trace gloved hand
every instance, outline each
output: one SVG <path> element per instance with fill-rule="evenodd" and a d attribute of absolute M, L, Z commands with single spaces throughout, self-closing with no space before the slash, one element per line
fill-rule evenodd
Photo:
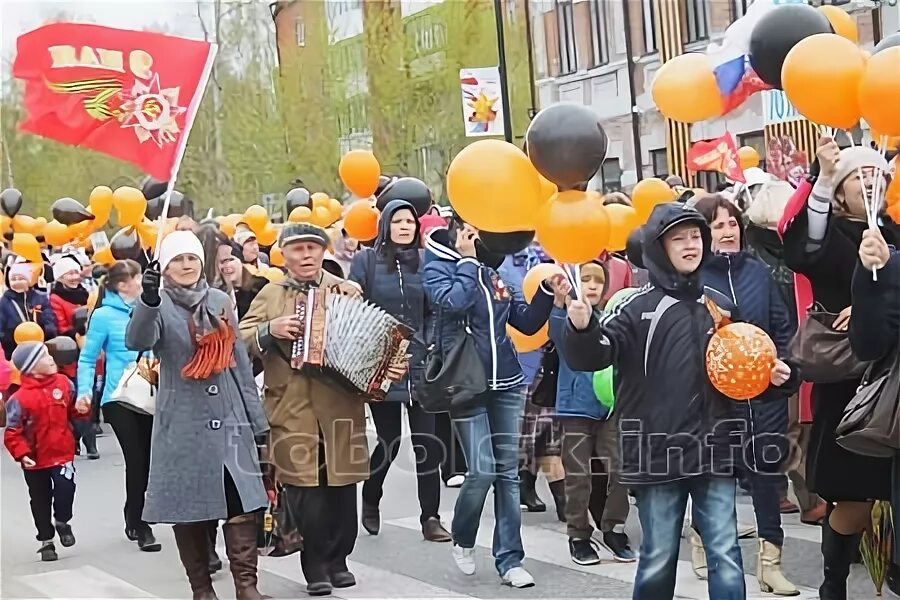
<path fill-rule="evenodd" d="M 161 300 L 160 295 L 161 275 L 158 262 L 154 261 L 144 270 L 142 283 L 143 287 L 143 291 L 141 297 L 142 301 L 148 306 L 154 307 L 159 306 Z"/>

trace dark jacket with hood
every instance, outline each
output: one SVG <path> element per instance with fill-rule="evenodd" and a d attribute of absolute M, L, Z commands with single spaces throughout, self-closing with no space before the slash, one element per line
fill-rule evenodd
<path fill-rule="evenodd" d="M 349 279 L 359 284 L 363 291 L 364 297 L 416 331 L 408 351 L 412 355 L 410 366 L 414 381 L 423 364 L 425 352 L 424 333 L 428 305 L 422 282 L 420 249 L 421 244 L 418 220 L 413 241 L 406 247 L 397 246 L 390 240 L 390 224 L 394 214 L 401 209 L 411 210 L 415 217 L 415 211 L 411 204 L 403 200 L 393 200 L 385 206 L 380 219 L 379 232 L 373 247 L 360 250 L 353 257 L 350 268 Z M 414 391 L 407 377 L 392 385 L 386 399 L 408 402 L 415 398 Z"/>
<path fill-rule="evenodd" d="M 714 326 L 713 318 L 703 301 L 706 295 L 723 310 L 732 310 L 727 298 L 702 287 L 700 271 L 710 258 L 711 235 L 703 217 L 695 209 L 671 202 L 655 208 L 643 230 L 642 264 L 649 271 L 650 283 L 624 301 L 611 313 L 601 319 L 593 318 L 586 330 L 578 331 L 567 321 L 561 345 L 569 367 L 581 371 L 597 371 L 612 365 L 616 367 L 616 408 L 619 420 L 621 459 L 620 477 L 626 486 L 667 482 L 708 474 L 728 476 L 734 472 L 731 451 L 732 432 L 741 428 L 734 418 L 732 402 L 714 390 L 707 378 L 705 354 Z M 696 223 L 702 232 L 704 251 L 700 267 L 689 276 L 676 272 L 663 247 L 661 237 L 670 228 L 685 222 Z"/>
<path fill-rule="evenodd" d="M 702 284 L 726 296 L 734 306 L 732 319 L 756 325 L 768 334 L 776 345 L 779 359 L 787 358 L 789 344 L 796 330 L 783 299 L 781 290 L 773 278 L 769 267 L 745 250 L 735 253 L 719 253 L 711 256 L 702 269 Z M 793 369 L 790 381 L 777 388 L 771 387 L 750 402 L 734 402 L 735 416 L 745 421 L 747 431 L 751 436 L 744 446 L 743 465 L 755 471 L 775 472 L 790 453 L 786 436 L 789 418 L 787 398 L 796 391 L 800 382 L 797 369 Z M 745 236 L 742 227 L 741 240 L 744 246 Z M 777 447 L 781 452 L 773 452 L 772 447 Z"/>
<path fill-rule="evenodd" d="M 16 292 L 9 288 L 9 282 L 7 277 L 7 288 L 0 299 L 0 343 L 6 356 L 10 358 L 16 346 L 14 335 L 15 330 L 23 321 L 34 321 L 40 326 L 44 333 L 44 339 L 49 340 L 57 336 L 57 328 L 56 321 L 48 295 L 33 288 L 29 288 L 24 294 Z"/>
<path fill-rule="evenodd" d="M 483 260 L 462 256 L 453 248 L 448 229 L 436 228 L 427 234 L 423 284 L 435 314 L 433 331 L 429 326 L 429 341 L 433 340 L 444 353 L 449 352 L 458 336 L 463 332 L 467 322 L 471 330 L 488 379 L 489 390 L 495 391 L 512 389 L 524 384 L 525 380 L 516 352 L 506 330 L 507 323 L 526 335 L 534 335 L 546 323 L 553 305 L 553 293 L 542 284 L 530 304 L 515 298 L 506 287 L 496 270 L 502 261 L 485 255 Z"/>

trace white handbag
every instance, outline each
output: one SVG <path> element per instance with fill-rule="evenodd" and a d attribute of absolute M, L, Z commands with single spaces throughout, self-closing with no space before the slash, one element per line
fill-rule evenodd
<path fill-rule="evenodd" d="M 112 401 L 118 402 L 130 409 L 140 413 L 152 416 L 155 411 L 157 387 L 147 379 L 144 373 L 152 368 L 142 364 L 140 355 L 137 360 L 129 364 L 125 370 L 112 396 Z"/>

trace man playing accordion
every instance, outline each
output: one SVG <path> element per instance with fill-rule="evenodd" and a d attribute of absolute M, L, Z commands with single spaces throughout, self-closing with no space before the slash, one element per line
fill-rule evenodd
<path fill-rule="evenodd" d="M 298 317 L 298 306 L 309 305 L 324 291 L 355 297 L 361 292 L 358 287 L 323 270 L 322 264 L 330 239 L 323 229 L 307 223 L 287 223 L 279 237 L 288 275 L 283 282 L 269 284 L 258 294 L 241 322 L 240 331 L 250 353 L 261 358 L 264 367 L 265 387 L 264 406 L 270 423 L 269 460 L 274 466 L 276 480 L 282 487 L 281 498 L 297 525 L 304 542 L 301 563 L 310 595 L 328 595 L 333 587 L 342 588 L 356 585 L 345 561 L 354 548 L 358 528 L 356 484 L 369 477 L 369 453 L 366 438 L 364 400 L 325 371 L 305 364 L 297 368 L 297 344 L 311 320 Z M 400 378 L 406 369 L 392 365 L 386 376 Z"/>

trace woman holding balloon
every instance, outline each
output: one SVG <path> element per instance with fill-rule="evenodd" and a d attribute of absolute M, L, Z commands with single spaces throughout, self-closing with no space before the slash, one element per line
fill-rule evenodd
<path fill-rule="evenodd" d="M 435 322 L 435 342 L 442 348 L 453 348 L 453 341 L 470 330 L 487 375 L 488 389 L 480 395 L 469 409 L 451 415 L 463 447 L 469 470 L 457 500 L 452 527 L 454 561 L 465 575 L 475 574 L 474 550 L 479 523 L 489 489 L 494 486 L 496 520 L 493 549 L 496 568 L 505 584 L 519 589 L 534 586 L 534 578 L 521 566 L 524 555 L 521 537 L 518 467 L 518 438 L 524 404 L 524 377 L 506 328 L 508 323 L 526 335 L 533 335 L 546 323 L 553 305 L 554 292 L 566 296 L 571 289 L 563 277 L 543 282 L 530 305 L 513 299 L 496 271 L 504 259 L 487 251 L 481 243 L 475 228 L 456 217 L 448 229 L 434 229 L 427 238 L 423 285 L 437 315 Z"/>
<path fill-rule="evenodd" d="M 857 250 L 869 225 L 867 199 L 877 188 L 884 189 L 888 164 L 878 151 L 855 146 L 841 151 L 833 139 L 824 136 L 819 142 L 817 152 L 820 171 L 805 205 L 785 227 L 783 235 L 787 266 L 810 279 L 816 304 L 835 316 L 832 328 L 838 331 L 847 331 L 852 320 L 851 282 L 857 263 Z M 815 384 L 812 391 L 813 421 L 807 466 L 810 488 L 829 503 L 828 515 L 823 524 L 822 551 L 824 559 L 824 582 L 819 590 L 823 600 L 846 599 L 846 582 L 852 558 L 858 545 L 858 534 L 871 523 L 872 500 L 891 498 L 891 464 L 889 460 L 861 456 L 844 449 L 836 442 L 835 429 L 860 383 L 860 374 L 849 373 L 843 381 Z M 892 223 L 882 223 L 879 216 L 878 229 L 890 245 L 900 245 L 900 229 Z"/>

